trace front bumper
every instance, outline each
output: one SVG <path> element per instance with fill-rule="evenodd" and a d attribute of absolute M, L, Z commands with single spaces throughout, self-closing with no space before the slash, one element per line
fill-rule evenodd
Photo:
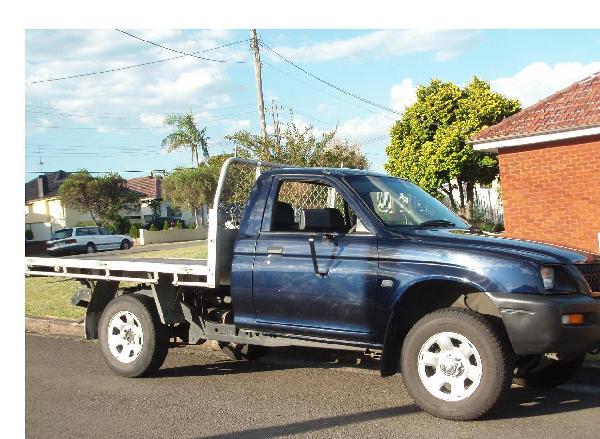
<path fill-rule="evenodd" d="M 554 295 L 502 293 L 489 293 L 491 298 L 499 309 L 514 351 L 519 355 L 540 354 L 552 352 L 569 353 L 582 353 L 587 352 L 600 346 L 600 299 L 578 294 Z M 561 321 L 563 314 L 584 313 L 584 325 L 563 325 Z"/>

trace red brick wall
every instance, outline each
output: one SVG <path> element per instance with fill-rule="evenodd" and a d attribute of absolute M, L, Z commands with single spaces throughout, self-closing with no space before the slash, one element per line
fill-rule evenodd
<path fill-rule="evenodd" d="M 504 209 L 506 234 L 509 236 L 553 243 L 600 253 L 598 235 L 600 231 L 600 136 L 584 139 L 574 139 L 540 145 L 516 147 L 499 151 L 500 175 Z"/>

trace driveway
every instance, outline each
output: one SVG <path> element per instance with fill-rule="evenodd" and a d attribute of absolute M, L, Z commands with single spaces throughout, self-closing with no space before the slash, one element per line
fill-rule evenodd
<path fill-rule="evenodd" d="M 124 379 L 112 374 L 102 360 L 97 344 L 75 340 L 36 335 L 26 335 L 26 436 L 32 438 L 98 437 L 159 438 L 266 438 L 283 437 L 346 438 L 440 437 L 444 438 L 487 437 L 515 438 L 532 437 L 558 437 L 598 438 L 600 425 L 600 386 L 575 384 L 551 391 L 543 391 L 513 388 L 503 407 L 484 420 L 475 422 L 455 422 L 438 419 L 423 413 L 414 405 L 399 376 L 383 379 L 378 376 L 375 361 L 356 365 L 356 357 L 313 350 L 311 355 L 306 355 L 306 350 L 291 349 L 276 351 L 257 363 L 228 361 L 220 352 L 195 348 L 171 349 L 164 367 L 152 378 Z"/>

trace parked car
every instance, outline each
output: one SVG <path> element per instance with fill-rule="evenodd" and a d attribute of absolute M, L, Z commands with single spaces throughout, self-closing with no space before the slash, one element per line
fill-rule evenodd
<path fill-rule="evenodd" d="M 128 235 L 114 234 L 105 228 L 97 227 L 73 227 L 56 231 L 47 242 L 47 250 L 50 255 L 58 255 L 76 253 L 92 253 L 103 250 L 122 249 L 128 249 L 132 247 L 133 243 L 133 239 Z"/>
<path fill-rule="evenodd" d="M 184 228 L 188 226 L 185 221 L 181 217 L 167 216 L 165 217 L 158 217 L 146 223 L 144 227 L 148 229 L 154 224 L 157 229 L 162 230 L 166 221 L 168 226 L 174 228 L 177 226 L 177 222 L 180 222 Z"/>

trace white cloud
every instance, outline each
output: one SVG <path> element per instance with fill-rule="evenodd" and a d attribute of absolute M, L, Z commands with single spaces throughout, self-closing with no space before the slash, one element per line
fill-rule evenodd
<path fill-rule="evenodd" d="M 529 106 L 559 90 L 600 70 L 600 62 L 593 62 L 586 64 L 578 62 L 571 62 L 557 63 L 553 67 L 543 62 L 534 62 L 512 76 L 508 77 L 502 77 L 491 81 L 491 86 L 494 90 L 503 94 L 511 98 L 515 98 L 520 100 L 523 107 Z"/>
<path fill-rule="evenodd" d="M 154 114 L 142 113 L 139 117 L 140 121 L 144 126 L 155 127 L 163 127 L 164 123 L 165 115 L 161 114 Z"/>
<path fill-rule="evenodd" d="M 300 47 L 278 46 L 274 50 L 296 61 L 312 62 L 327 61 L 343 58 L 374 57 L 383 57 L 392 55 L 396 56 L 424 52 L 434 52 L 434 59 L 441 61 L 455 57 L 467 45 L 472 42 L 477 35 L 477 31 L 461 30 L 382 30 L 372 32 L 352 38 L 327 41 Z"/>
<path fill-rule="evenodd" d="M 248 130 L 250 127 L 250 121 L 246 119 L 244 120 L 237 120 L 229 121 L 229 129 L 233 132 L 243 130 Z"/>
<path fill-rule="evenodd" d="M 159 126 L 157 113 L 188 111 L 190 107 L 197 113 L 235 103 L 230 96 L 233 86 L 228 75 L 229 64 L 213 63 L 197 60 L 190 56 L 170 61 L 106 74 L 86 76 L 75 79 L 26 85 L 26 104 L 48 107 L 45 112 L 59 112 L 65 115 L 48 116 L 52 125 L 90 126 L 105 132 L 127 133 L 118 127 L 141 126 Z M 29 82 L 118 68 L 172 57 L 177 55 L 111 30 L 36 30 L 26 32 L 26 80 Z M 131 33 L 176 49 L 192 52 L 218 46 L 233 39 L 232 31 L 137 30 Z M 235 59 L 247 59 L 249 55 L 244 44 L 205 53 L 212 58 Z M 27 123 L 39 125 L 35 120 L 30 118 Z M 206 112 L 205 116 L 216 116 Z"/>
<path fill-rule="evenodd" d="M 391 102 L 392 108 L 398 111 L 404 111 L 405 108 L 413 104 L 416 100 L 416 87 L 413 83 L 411 78 L 404 78 L 400 84 L 393 85 L 390 91 Z"/>
<path fill-rule="evenodd" d="M 338 136 L 348 139 L 355 140 L 363 140 L 367 138 L 387 133 L 394 122 L 393 118 L 391 119 L 380 113 L 368 116 L 364 118 L 352 118 L 340 124 L 338 131 Z"/>

